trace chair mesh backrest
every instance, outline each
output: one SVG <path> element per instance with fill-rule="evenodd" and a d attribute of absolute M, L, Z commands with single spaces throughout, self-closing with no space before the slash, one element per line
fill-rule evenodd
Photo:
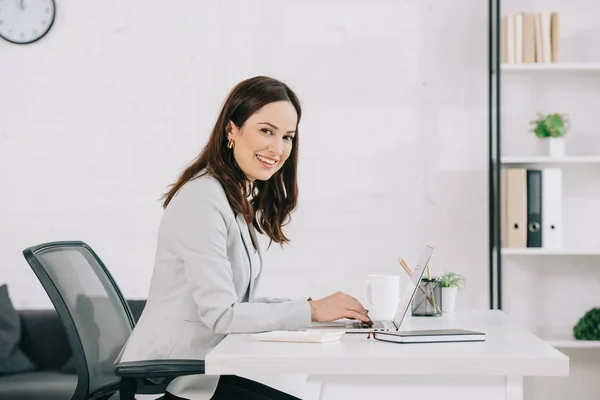
<path fill-rule="evenodd" d="M 84 244 L 44 248 L 35 251 L 34 256 L 51 280 L 66 304 L 80 338 L 89 373 L 89 388 L 91 392 L 102 386 L 119 381 L 113 373 L 114 363 L 132 330 L 132 324 L 118 288 L 111 281 L 110 277 L 102 264 Z"/>

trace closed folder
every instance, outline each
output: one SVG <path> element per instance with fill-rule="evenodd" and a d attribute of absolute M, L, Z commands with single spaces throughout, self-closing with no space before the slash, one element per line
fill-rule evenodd
<path fill-rule="evenodd" d="M 542 248 L 560 249 L 562 246 L 562 169 L 558 168 L 545 168 L 542 173 Z"/>
<path fill-rule="evenodd" d="M 505 170 L 503 177 L 506 181 L 501 184 L 501 200 L 504 204 L 504 213 L 502 226 L 505 227 L 506 234 L 502 235 L 505 242 L 503 247 L 512 248 L 523 248 L 527 247 L 527 170 L 524 168 L 510 168 Z"/>
<path fill-rule="evenodd" d="M 542 170 L 527 170 L 527 247 L 536 248 L 542 247 L 542 205 Z"/>

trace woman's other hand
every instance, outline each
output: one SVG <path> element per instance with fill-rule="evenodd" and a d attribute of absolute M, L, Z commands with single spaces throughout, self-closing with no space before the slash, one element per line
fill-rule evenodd
<path fill-rule="evenodd" d="M 357 299 L 342 292 L 338 292 L 321 299 L 310 301 L 312 322 L 328 322 L 343 318 L 347 318 L 359 320 L 368 324 L 372 324 L 372 320 L 368 317 L 368 313 Z"/>

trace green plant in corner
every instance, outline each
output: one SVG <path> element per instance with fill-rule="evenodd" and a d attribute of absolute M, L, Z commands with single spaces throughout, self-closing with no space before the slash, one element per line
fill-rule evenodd
<path fill-rule="evenodd" d="M 451 272 L 447 272 L 442 276 L 441 287 L 454 287 L 460 290 L 464 288 L 466 283 L 466 278 L 462 275 L 457 273 Z"/>
<path fill-rule="evenodd" d="M 600 340 L 600 308 L 596 307 L 598 308 L 593 308 L 587 311 L 584 315 L 573 328 L 574 336 L 576 339 L 583 340 Z"/>
<path fill-rule="evenodd" d="M 532 132 L 539 138 L 548 138 L 550 137 L 555 138 L 564 137 L 570 128 L 570 121 L 567 115 L 555 113 L 545 115 L 538 112 L 538 119 L 529 122 L 534 125 Z"/>

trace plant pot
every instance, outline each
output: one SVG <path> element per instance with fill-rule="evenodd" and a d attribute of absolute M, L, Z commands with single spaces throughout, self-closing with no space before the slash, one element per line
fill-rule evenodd
<path fill-rule="evenodd" d="M 454 310 L 457 293 L 457 287 L 442 287 L 442 312 L 446 313 L 447 312 L 453 312 Z"/>
<path fill-rule="evenodd" d="M 548 152 L 550 157 L 560 157 L 564 156 L 565 152 L 565 137 L 551 137 L 546 139 L 548 142 Z"/>

